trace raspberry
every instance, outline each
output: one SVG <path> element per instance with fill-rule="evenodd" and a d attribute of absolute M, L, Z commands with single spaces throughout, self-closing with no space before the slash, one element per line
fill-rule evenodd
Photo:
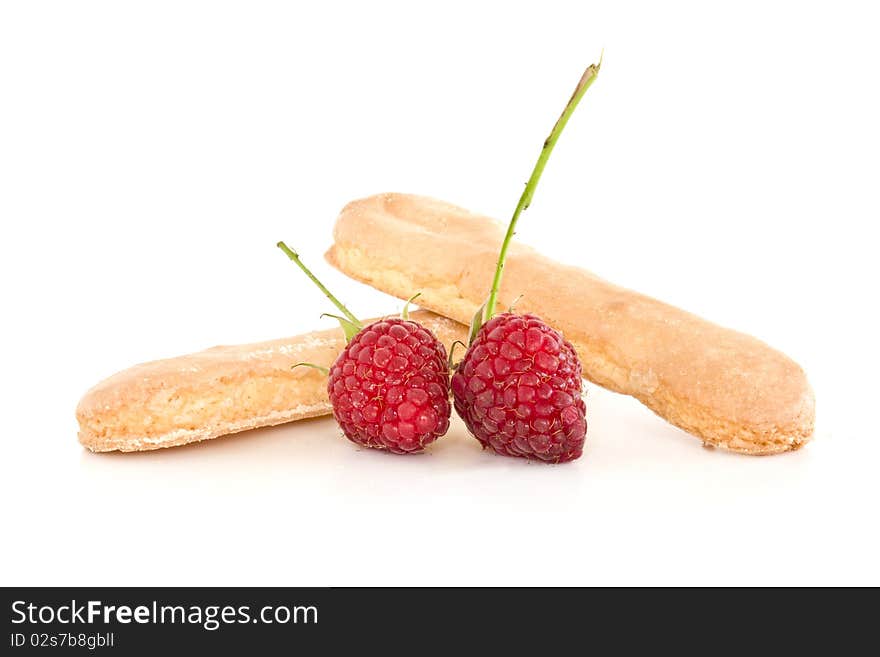
<path fill-rule="evenodd" d="M 397 454 L 413 453 L 445 434 L 449 426 L 450 415 L 448 367 L 445 348 L 430 331 L 416 322 L 400 319 L 387 319 L 366 326 L 356 334 L 334 363 L 329 373 L 328 390 L 334 416 L 348 439 L 363 446 L 384 449 Z"/>
<path fill-rule="evenodd" d="M 451 381 L 455 408 L 471 432 L 483 446 L 501 454 L 557 462 L 571 461 L 581 456 L 586 434 L 585 405 L 581 397 L 582 383 L 580 362 L 571 344 L 564 340 L 561 334 L 534 315 L 495 314 L 506 257 L 520 215 L 530 206 L 535 189 L 554 146 L 578 103 L 598 74 L 600 62 L 587 68 L 547 139 L 513 213 L 502 243 L 488 298 L 473 317 L 470 346 Z"/>
<path fill-rule="evenodd" d="M 338 320 L 345 334 L 347 344 L 330 369 L 311 363 L 298 363 L 294 366 L 310 366 L 328 373 L 328 393 L 335 418 L 348 439 L 363 446 L 388 450 L 397 454 L 413 453 L 445 434 L 448 429 L 451 412 L 449 400 L 449 367 L 444 346 L 429 330 L 408 318 L 409 303 L 420 295 L 416 295 L 404 306 L 401 319 L 386 319 L 364 326 L 318 279 L 304 264 L 297 253 L 281 241 L 276 245 L 298 266 L 341 312 L 342 316 L 330 315 Z"/>
<path fill-rule="evenodd" d="M 582 386 L 581 365 L 574 348 L 554 329 L 535 316 L 505 313 L 496 316 L 481 327 L 452 379 L 455 408 L 470 431 L 483 446 L 503 455 L 538 459 L 550 462 L 566 462 L 581 457 L 586 433 L 585 405 L 581 397 Z"/>

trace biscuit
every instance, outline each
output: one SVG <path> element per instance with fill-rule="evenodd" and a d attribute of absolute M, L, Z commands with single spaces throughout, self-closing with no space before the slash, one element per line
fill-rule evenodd
<path fill-rule="evenodd" d="M 304 361 L 330 367 L 345 345 L 342 329 L 330 329 L 287 338 L 244 345 L 216 347 L 194 354 L 140 364 L 118 373 L 99 383 L 88 391 L 77 406 L 76 415 L 80 428 L 78 436 L 82 445 L 95 452 L 149 450 L 186 444 L 260 427 L 328 414 L 331 410 L 326 388 L 327 376 L 320 371 L 305 367 L 291 369 L 292 365 Z M 415 311 L 409 316 L 432 331 L 448 349 L 453 341 L 466 339 L 466 326 L 426 311 Z"/>
<path fill-rule="evenodd" d="M 504 308 L 520 295 L 517 312 L 534 313 L 561 331 L 578 351 L 586 378 L 611 390 L 633 396 L 663 418 L 711 445 L 746 454 L 772 454 L 798 449 L 812 437 L 814 421 L 814 395 L 802 369 L 788 357 L 755 338 L 712 323 L 670 305 L 610 283 L 585 270 L 558 263 L 515 241 L 509 251 L 498 306 Z M 383 194 L 355 201 L 343 208 L 334 228 L 334 243 L 325 258 L 348 276 L 404 299 L 420 291 L 419 305 L 461 322 L 469 322 L 487 296 L 505 229 L 493 220 L 431 198 L 401 194 Z"/>

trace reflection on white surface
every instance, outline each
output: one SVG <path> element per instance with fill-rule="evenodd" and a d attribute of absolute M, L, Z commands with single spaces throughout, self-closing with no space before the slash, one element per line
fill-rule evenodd
<path fill-rule="evenodd" d="M 135 454 L 78 454 L 79 467 L 57 472 L 53 486 L 66 491 L 63 499 L 26 497 L 12 511 L 19 521 L 33 514 L 56 518 L 28 548 L 46 557 L 40 577 L 46 581 L 154 583 L 166 582 L 295 584 L 362 583 L 595 583 L 619 581 L 697 581 L 705 568 L 719 581 L 746 581 L 753 575 L 785 582 L 814 560 L 808 547 L 814 536 L 850 522 L 845 506 L 828 515 L 822 475 L 834 465 L 821 441 L 793 454 L 755 458 L 703 448 L 699 441 L 660 420 L 632 399 L 589 386 L 588 409 L 590 425 L 585 456 L 574 463 L 555 466 L 497 456 L 482 450 L 456 418 L 449 433 L 423 455 L 402 457 L 361 448 L 344 439 L 331 419 L 323 417 L 183 447 Z M 56 505 L 62 503 L 75 510 L 59 519 Z M 60 544 L 55 536 L 76 537 Z"/>

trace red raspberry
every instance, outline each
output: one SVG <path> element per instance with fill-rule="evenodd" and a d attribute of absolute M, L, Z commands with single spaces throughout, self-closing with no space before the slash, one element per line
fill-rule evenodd
<path fill-rule="evenodd" d="M 411 320 L 387 319 L 368 325 L 355 335 L 334 363 L 329 374 L 328 391 L 334 415 L 345 436 L 355 443 L 369 447 L 385 449 L 397 454 L 415 453 L 447 432 L 450 417 L 448 364 L 444 345 L 427 329 Z"/>
<path fill-rule="evenodd" d="M 483 446 L 503 455 L 542 459 L 549 462 L 571 461 L 581 456 L 586 432 L 585 405 L 581 397 L 582 385 L 580 361 L 573 347 L 554 329 L 535 316 L 504 313 L 494 317 L 480 329 L 452 379 L 455 409 L 471 432 Z"/>

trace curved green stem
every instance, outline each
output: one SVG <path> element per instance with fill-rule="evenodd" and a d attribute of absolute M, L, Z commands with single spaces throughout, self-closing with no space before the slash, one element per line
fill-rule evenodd
<path fill-rule="evenodd" d="M 299 362 L 290 367 L 294 369 L 301 366 L 306 367 L 320 371 L 325 375 L 329 375 L 330 370 L 326 367 L 312 363 L 308 362 Z"/>
<path fill-rule="evenodd" d="M 489 296 L 486 303 L 485 316 L 486 322 L 494 315 L 505 261 L 510 243 L 514 234 L 516 225 L 521 213 L 529 207 L 536 187 L 551 153 L 566 124 L 583 96 L 595 79 L 601 66 L 601 56 L 599 63 L 590 65 L 585 71 L 568 103 L 544 143 L 539 157 L 512 216 L 500 250 L 499 257 Z"/>
<path fill-rule="evenodd" d="M 401 318 L 404 320 L 409 320 L 409 307 L 412 302 L 420 296 L 421 296 L 421 292 L 418 292 L 407 300 L 405 304 L 401 313 Z"/>
<path fill-rule="evenodd" d="M 453 363 L 455 348 L 458 345 L 462 346 L 466 351 L 469 346 L 460 340 L 455 340 L 450 346 L 448 358 L 448 366 L 451 370 L 459 366 Z"/>
<path fill-rule="evenodd" d="M 364 327 L 356 316 L 347 309 L 317 278 L 304 264 L 301 260 L 298 253 L 289 248 L 283 241 L 279 241 L 277 245 L 315 284 L 347 319 L 351 323 L 359 330 Z"/>

